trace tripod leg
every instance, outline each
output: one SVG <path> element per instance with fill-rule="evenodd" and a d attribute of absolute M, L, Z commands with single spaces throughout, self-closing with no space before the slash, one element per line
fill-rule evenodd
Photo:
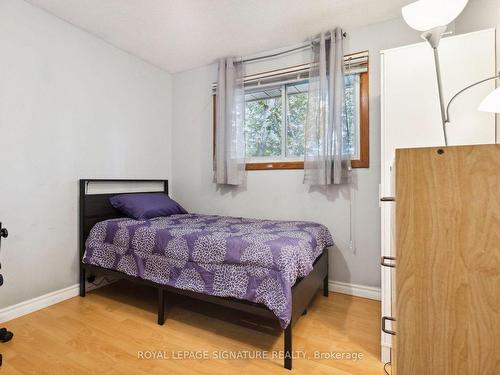
<path fill-rule="evenodd" d="M 9 331 L 5 328 L 1 328 L 0 331 L 0 342 L 4 343 L 10 341 L 13 337 L 13 333 Z"/>

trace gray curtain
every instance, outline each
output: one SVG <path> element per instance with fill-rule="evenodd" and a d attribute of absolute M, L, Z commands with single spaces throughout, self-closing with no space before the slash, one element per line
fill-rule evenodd
<path fill-rule="evenodd" d="M 216 120 L 215 143 L 214 176 L 214 180 L 217 184 L 232 185 L 240 185 L 244 182 L 245 174 L 245 142 L 244 119 L 244 80 L 242 63 L 234 58 L 230 57 L 219 60 L 218 78 L 216 94 L 216 110 L 217 116 Z"/>
<path fill-rule="evenodd" d="M 312 185 L 332 185 L 348 183 L 350 179 L 350 155 L 345 154 L 344 138 L 347 131 L 347 123 L 344 119 L 345 104 L 343 34 L 342 29 L 338 28 L 322 34 L 313 43 L 313 50 L 309 78 L 309 93 L 307 115 L 305 130 L 305 148 L 304 183 Z"/>

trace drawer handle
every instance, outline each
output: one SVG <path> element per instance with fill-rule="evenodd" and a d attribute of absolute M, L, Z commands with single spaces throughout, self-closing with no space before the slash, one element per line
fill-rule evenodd
<path fill-rule="evenodd" d="M 387 261 L 395 262 L 396 258 L 387 256 L 382 256 L 381 259 L 381 266 L 385 267 L 394 268 L 397 266 L 393 263 L 388 263 Z"/>
<path fill-rule="evenodd" d="M 395 201 L 395 197 L 383 197 L 379 200 L 382 202 L 393 202 Z"/>
<path fill-rule="evenodd" d="M 395 336 L 396 334 L 396 332 L 391 330 L 386 329 L 385 327 L 386 325 L 386 321 L 396 322 L 396 319 L 391 317 L 384 317 L 386 316 L 382 317 L 382 331 L 387 334 L 389 334 Z"/>

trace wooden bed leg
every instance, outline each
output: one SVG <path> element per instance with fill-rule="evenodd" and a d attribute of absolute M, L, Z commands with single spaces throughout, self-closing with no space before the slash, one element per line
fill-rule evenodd
<path fill-rule="evenodd" d="M 291 370 L 292 368 L 292 323 L 290 322 L 288 326 L 286 328 L 284 334 L 284 368 Z"/>
<path fill-rule="evenodd" d="M 86 291 L 86 274 L 85 269 L 83 265 L 80 265 L 80 290 L 79 294 L 81 297 L 85 297 Z"/>
<path fill-rule="evenodd" d="M 328 275 L 324 278 L 323 283 L 323 295 L 324 297 L 328 297 L 329 295 L 329 288 Z"/>
<path fill-rule="evenodd" d="M 158 323 L 159 325 L 163 325 L 165 321 L 165 302 L 164 298 L 165 294 L 163 289 L 161 288 L 162 287 L 158 288 Z"/>
<path fill-rule="evenodd" d="M 306 309 L 305 309 L 302 314 L 303 316 L 306 315 L 307 315 L 308 310 Z"/>

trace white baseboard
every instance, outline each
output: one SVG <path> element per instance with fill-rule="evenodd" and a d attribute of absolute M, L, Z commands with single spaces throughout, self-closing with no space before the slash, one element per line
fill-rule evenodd
<path fill-rule="evenodd" d="M 379 288 L 347 283 L 337 281 L 333 281 L 329 280 L 329 290 L 335 292 L 356 296 L 379 301 L 381 300 L 381 289 Z"/>
<path fill-rule="evenodd" d="M 0 323 L 2 323 L 16 318 L 47 307 L 76 296 L 79 294 L 79 284 L 76 284 L 32 299 L 1 309 L 0 310 Z"/>
<path fill-rule="evenodd" d="M 0 323 L 2 323 L 50 306 L 79 295 L 79 283 L 71 286 L 25 301 L 21 302 L 17 304 L 0 309 Z M 87 284 L 86 291 L 90 291 L 108 284 L 105 280 L 98 286 L 91 284 Z"/>

